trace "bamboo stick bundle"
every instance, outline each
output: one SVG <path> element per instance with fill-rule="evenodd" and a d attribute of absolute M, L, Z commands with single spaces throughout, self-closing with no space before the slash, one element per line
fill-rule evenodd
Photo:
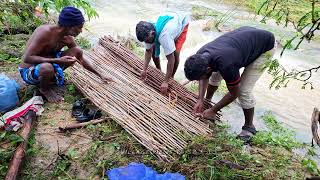
<path fill-rule="evenodd" d="M 139 142 L 161 159 L 168 160 L 172 159 L 172 152 L 180 154 L 188 141 L 194 135 L 203 135 L 207 136 L 211 134 L 211 130 L 209 129 L 208 125 L 192 116 L 190 112 L 193 106 L 196 102 L 196 96 L 180 85 L 176 82 L 172 83 L 170 98 L 164 96 L 159 93 L 160 83 L 164 76 L 161 72 L 151 68 L 147 83 L 142 82 L 139 78 L 139 66 L 143 67 L 140 60 L 133 59 L 129 51 L 124 48 L 123 52 L 106 48 L 101 45 L 99 45 L 89 52 L 85 53 L 86 58 L 90 59 L 94 64 L 99 72 L 103 72 L 116 82 L 107 84 L 103 83 L 100 78 L 83 68 L 78 64 L 72 67 L 72 74 L 71 78 L 73 82 L 83 94 L 89 98 L 95 105 L 104 111 L 109 113 L 115 120 L 119 124 Z M 117 54 L 119 53 L 130 55 L 127 60 Z M 107 43 L 113 43 L 113 48 L 122 47 L 112 42 Z M 184 95 L 188 97 L 181 101 Z"/>
<path fill-rule="evenodd" d="M 120 58 L 117 60 L 122 60 L 127 66 L 131 66 L 132 68 L 131 72 L 135 74 L 138 78 L 140 75 L 141 70 L 142 72 L 143 66 L 143 61 L 142 61 L 132 52 L 109 36 L 104 36 L 106 37 L 101 38 L 99 42 L 104 47 L 110 50 L 113 55 Z M 178 99 L 178 103 L 180 103 L 185 102 L 186 108 L 190 110 L 191 111 L 193 107 L 197 100 L 197 96 L 193 93 L 189 91 L 184 87 L 182 86 L 177 82 L 173 80 L 171 80 L 169 84 L 169 92 L 175 92 L 179 98 Z M 160 71 L 157 69 L 153 67 L 149 67 L 148 70 L 147 78 L 146 83 L 160 92 L 160 86 L 164 79 L 164 74 Z M 210 102 L 206 101 L 205 104 L 205 108 L 209 108 L 210 106 Z"/>

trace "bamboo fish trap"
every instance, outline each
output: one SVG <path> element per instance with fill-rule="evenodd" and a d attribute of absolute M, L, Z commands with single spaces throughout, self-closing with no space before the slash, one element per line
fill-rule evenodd
<path fill-rule="evenodd" d="M 155 68 L 149 66 L 146 83 L 140 80 L 140 72 L 143 67 L 143 62 L 132 52 L 110 37 L 103 37 L 95 48 L 90 51 L 85 53 L 85 57 L 93 62 L 98 71 L 102 72 L 113 79 L 115 82 L 107 84 L 103 83 L 100 78 L 83 68 L 78 64 L 72 67 L 71 72 L 72 74 L 71 79 L 78 89 L 98 107 L 112 116 L 118 124 L 119 124 L 139 142 L 161 159 L 169 161 L 172 157 L 172 153 L 180 154 L 187 144 L 187 140 L 194 135 L 201 135 L 208 136 L 211 132 L 208 125 L 191 115 L 192 108 L 196 102 L 197 96 L 172 79 L 169 84 L 169 95 L 166 97 L 160 94 L 160 87 L 165 75 Z M 207 101 L 205 106 L 211 106 Z"/>

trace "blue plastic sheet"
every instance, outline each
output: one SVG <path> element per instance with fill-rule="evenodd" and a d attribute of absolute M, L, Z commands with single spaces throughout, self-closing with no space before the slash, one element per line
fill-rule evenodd
<path fill-rule="evenodd" d="M 178 173 L 169 173 L 159 174 L 154 170 L 152 168 L 148 167 L 141 163 L 130 163 L 129 165 L 124 167 L 116 168 L 106 171 L 106 173 L 108 177 L 108 179 L 113 180 L 185 180 L 184 176 Z"/>
<path fill-rule="evenodd" d="M 12 109 L 16 106 L 19 101 L 19 98 L 17 92 L 19 90 L 19 86 L 16 82 L 16 81 L 9 79 L 6 75 L 2 74 L 0 74 L 0 112 L 4 113 Z"/>

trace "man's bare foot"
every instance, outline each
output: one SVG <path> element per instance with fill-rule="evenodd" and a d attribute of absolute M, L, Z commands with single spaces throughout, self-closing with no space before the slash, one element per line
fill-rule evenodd
<path fill-rule="evenodd" d="M 48 90 L 44 90 L 40 89 L 39 91 L 45 96 L 48 101 L 49 102 L 53 103 L 57 103 L 63 101 L 63 97 L 57 94 L 54 90 L 50 89 Z"/>

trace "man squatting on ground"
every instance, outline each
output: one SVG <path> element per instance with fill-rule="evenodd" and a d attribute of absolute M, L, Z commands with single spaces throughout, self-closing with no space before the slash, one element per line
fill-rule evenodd
<path fill-rule="evenodd" d="M 58 102 L 64 99 L 52 89 L 54 84 L 63 85 L 64 75 L 63 70 L 71 66 L 77 61 L 85 68 L 99 76 L 104 82 L 112 81 L 113 80 L 102 74 L 100 74 L 95 70 L 90 62 L 83 57 L 83 52 L 76 44 L 74 38 L 81 33 L 85 21 L 83 15 L 79 9 L 72 7 L 65 7 L 61 12 L 59 16 L 59 20 L 57 25 L 43 25 L 38 27 L 33 33 L 27 43 L 23 57 L 23 62 L 19 65 L 19 69 L 22 79 L 28 84 L 40 86 L 40 92 L 46 97 L 49 102 Z M 60 51 L 66 46 L 69 48 L 64 51 Z"/>

